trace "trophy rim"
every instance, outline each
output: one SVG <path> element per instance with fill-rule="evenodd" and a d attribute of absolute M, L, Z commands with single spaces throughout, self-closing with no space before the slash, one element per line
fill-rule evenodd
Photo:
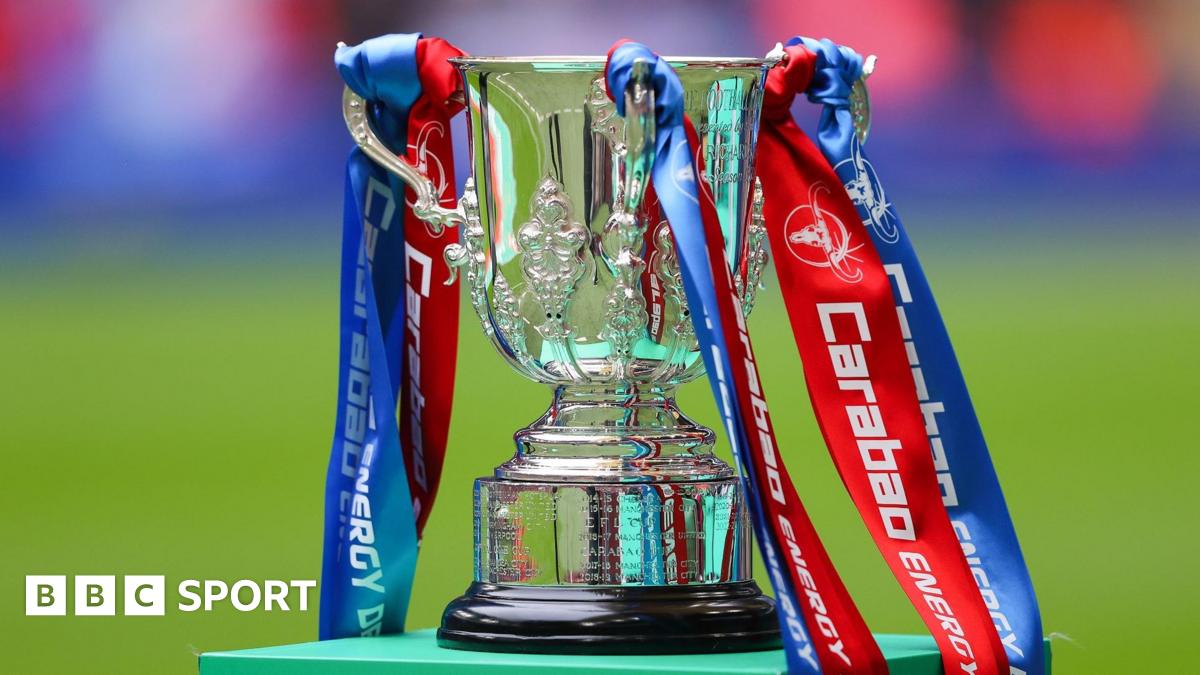
<path fill-rule="evenodd" d="M 473 56 L 453 57 L 447 60 L 460 68 L 477 69 L 485 69 L 491 72 L 544 72 L 590 70 L 603 70 L 607 60 L 605 56 L 580 55 L 563 55 L 555 56 L 544 55 L 540 56 Z M 771 65 L 775 62 L 768 58 L 735 57 L 675 56 L 662 57 L 674 68 L 759 68 Z"/>

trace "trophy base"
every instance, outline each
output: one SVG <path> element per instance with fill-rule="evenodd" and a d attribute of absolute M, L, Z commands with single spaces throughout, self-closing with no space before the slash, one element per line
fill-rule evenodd
<path fill-rule="evenodd" d="M 446 609 L 436 638 L 440 647 L 475 651 L 582 654 L 674 654 L 768 650 L 779 648 L 781 641 L 774 601 L 764 595 L 753 580 L 725 583 L 666 586 L 586 587 L 511 585 L 473 582 L 465 594 L 452 602 Z"/>

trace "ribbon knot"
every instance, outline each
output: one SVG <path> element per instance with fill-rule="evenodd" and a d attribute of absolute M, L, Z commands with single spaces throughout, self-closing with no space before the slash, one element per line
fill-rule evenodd
<path fill-rule="evenodd" d="M 414 55 L 420 34 L 394 34 L 377 37 L 353 46 L 340 45 L 335 54 L 335 62 L 339 73 L 347 85 L 356 93 L 368 101 L 381 104 L 396 111 L 408 110 L 422 93 L 421 84 Z"/>
<path fill-rule="evenodd" d="M 850 104 L 849 98 L 853 85 L 861 78 L 863 69 L 863 57 L 850 48 L 838 45 L 827 39 L 818 40 L 802 37 L 796 37 L 788 42 L 787 47 L 793 47 L 799 45 L 813 54 L 815 60 L 811 80 L 808 84 L 806 93 L 811 102 L 839 108 L 849 108 Z"/>
<path fill-rule="evenodd" d="M 684 98 L 682 85 L 672 67 L 658 55 L 643 44 L 622 39 L 610 49 L 606 66 L 605 81 L 609 96 L 614 101 L 618 114 L 625 116 L 625 93 L 635 63 L 642 60 L 652 62 L 651 85 L 655 95 L 655 118 L 658 127 L 675 127 L 684 124 Z"/>
<path fill-rule="evenodd" d="M 797 94 L 806 90 L 812 80 L 816 63 L 816 54 L 801 46 L 790 46 L 785 48 L 786 57 L 784 61 L 770 70 L 765 84 L 762 108 L 762 119 L 767 122 L 781 122 L 791 119 L 791 106 Z"/>

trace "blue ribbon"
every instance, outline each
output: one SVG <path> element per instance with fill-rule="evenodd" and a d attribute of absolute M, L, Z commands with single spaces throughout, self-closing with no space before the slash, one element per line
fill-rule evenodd
<path fill-rule="evenodd" d="M 339 386 L 337 420 L 327 475 L 319 637 L 325 639 L 403 631 L 415 570 L 418 544 L 416 525 L 397 426 L 396 397 L 401 382 L 404 315 L 404 189 L 394 177 L 355 148 L 348 159 L 344 211 L 341 283 Z M 339 47 L 334 59 L 345 83 L 368 102 L 378 136 L 394 151 L 404 151 L 408 110 L 421 94 L 416 59 L 417 34 L 383 36 L 354 47 Z"/>
<path fill-rule="evenodd" d="M 1040 675 L 1045 672 L 1041 620 L 1035 593 L 989 452 L 946 328 L 912 244 L 854 132 L 849 98 L 852 85 L 862 76 L 862 58 L 851 49 L 823 40 L 795 37 L 786 46 L 802 45 L 817 56 L 815 73 L 807 93 L 809 100 L 823 105 L 818 131 L 818 144 L 850 194 L 890 276 L 906 340 L 911 340 L 910 359 L 947 509 L 1006 650 L 1013 672 Z"/>
<path fill-rule="evenodd" d="M 809 632 L 798 609 L 800 604 L 790 578 L 780 565 L 772 533 L 767 526 L 753 474 L 744 469 L 752 461 L 748 454 L 750 446 L 730 376 L 734 371 L 726 345 L 733 334 L 727 333 L 717 309 L 716 285 L 710 265 L 709 254 L 723 250 L 722 241 L 711 244 L 707 241 L 699 204 L 698 176 L 684 125 L 684 92 L 678 77 L 669 65 L 644 45 L 628 42 L 616 48 L 610 57 L 606 77 L 619 114 L 625 116 L 624 95 L 634 63 L 640 60 L 653 64 L 652 85 L 654 90 L 656 123 L 655 154 L 651 175 L 655 191 L 670 225 L 675 240 L 686 296 L 714 397 L 721 412 L 746 494 L 753 525 L 780 607 L 780 617 L 789 673 L 821 674 Z"/>

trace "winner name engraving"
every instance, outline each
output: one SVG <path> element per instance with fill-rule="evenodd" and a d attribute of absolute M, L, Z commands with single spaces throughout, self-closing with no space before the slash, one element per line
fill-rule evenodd
<path fill-rule="evenodd" d="M 736 524 L 737 505 L 730 485 L 653 485 L 604 488 L 563 486 L 550 490 L 515 488 L 502 484 L 488 487 L 478 505 L 481 520 L 487 523 L 479 557 L 481 580 L 504 583 L 637 584 L 711 583 L 728 580 L 733 572 L 726 560 Z"/>

